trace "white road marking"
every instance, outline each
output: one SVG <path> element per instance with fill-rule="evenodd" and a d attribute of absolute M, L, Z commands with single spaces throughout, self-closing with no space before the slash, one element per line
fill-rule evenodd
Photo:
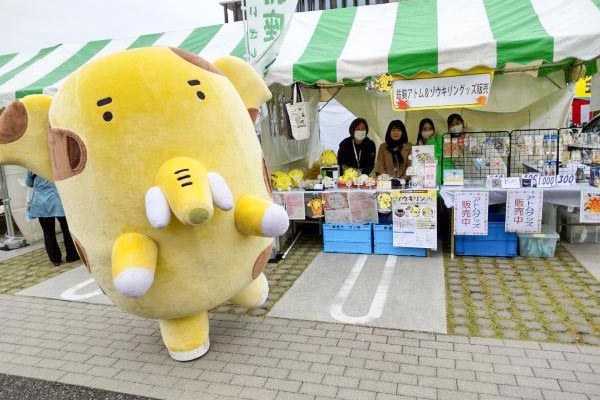
<path fill-rule="evenodd" d="M 60 297 L 65 300 L 78 301 L 90 298 L 95 296 L 102 295 L 102 290 L 98 289 L 91 292 L 80 294 L 75 293 L 85 287 L 91 284 L 95 283 L 95 279 L 91 278 L 67 289 L 61 293 Z"/>
<path fill-rule="evenodd" d="M 330 315 L 338 321 L 351 324 L 364 324 L 381 317 L 388 293 L 391 281 L 394 273 L 394 269 L 397 260 L 396 256 L 388 256 L 381 277 L 371 304 L 368 313 L 362 316 L 348 316 L 343 311 L 344 305 L 353 289 L 356 282 L 367 260 L 368 255 L 360 255 L 356 262 L 329 308 Z"/>

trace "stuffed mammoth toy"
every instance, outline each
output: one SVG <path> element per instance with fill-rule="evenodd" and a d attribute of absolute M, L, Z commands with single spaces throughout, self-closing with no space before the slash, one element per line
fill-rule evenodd
<path fill-rule="evenodd" d="M 267 299 L 268 284 L 263 272 L 271 252 L 272 237 L 285 233 L 289 224 L 285 210 L 272 202 L 269 176 L 253 125 L 259 106 L 271 97 L 269 90 L 250 65 L 235 57 L 224 57 L 211 64 L 195 55 L 178 49 L 154 47 L 122 51 L 91 62 L 72 74 L 53 98 L 43 95 L 31 95 L 12 103 L 0 116 L 0 163 L 20 165 L 56 183 L 78 252 L 98 284 L 117 306 L 128 312 L 147 318 L 158 319 L 163 340 L 172 358 L 183 361 L 198 358 L 209 349 L 209 327 L 207 311 L 227 301 L 247 307 L 261 306 Z"/>

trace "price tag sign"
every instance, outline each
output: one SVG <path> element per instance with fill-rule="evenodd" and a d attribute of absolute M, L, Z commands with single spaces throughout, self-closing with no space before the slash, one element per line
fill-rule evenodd
<path fill-rule="evenodd" d="M 503 189 L 516 189 L 521 187 L 520 177 L 509 177 L 507 178 L 502 178 L 502 184 L 501 184 Z"/>
<path fill-rule="evenodd" d="M 547 175 L 545 176 L 540 176 L 537 187 L 540 188 L 549 188 L 556 187 L 557 183 L 557 177 L 554 175 Z"/>
<path fill-rule="evenodd" d="M 527 174 L 522 174 L 521 177 L 522 182 L 525 181 L 529 180 L 529 187 L 536 187 L 540 177 L 540 173 L 525 173 Z M 525 184 L 522 185 L 525 187 Z"/>
<path fill-rule="evenodd" d="M 557 178 L 557 185 L 560 186 L 567 186 L 574 185 L 576 182 L 575 175 L 573 174 L 559 174 Z"/>
<path fill-rule="evenodd" d="M 500 188 L 502 185 L 502 179 L 506 177 L 505 176 L 504 174 L 490 174 L 492 175 L 487 175 L 486 180 L 486 187 L 489 188 Z"/>

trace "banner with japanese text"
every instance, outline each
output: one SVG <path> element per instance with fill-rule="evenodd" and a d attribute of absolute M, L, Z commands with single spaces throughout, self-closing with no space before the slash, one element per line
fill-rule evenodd
<path fill-rule="evenodd" d="M 390 93 L 394 110 L 402 110 L 404 111 L 454 107 L 479 106 L 486 105 L 490 94 L 492 83 L 492 72 L 467 75 L 414 79 L 399 79 L 393 81 Z"/>
<path fill-rule="evenodd" d="M 437 250 L 437 199 L 435 190 L 396 190 L 392 192 L 393 212 L 393 247 L 425 248 Z"/>
<path fill-rule="evenodd" d="M 297 0 L 245 0 L 246 10 L 246 40 L 248 61 L 254 66 L 257 71 L 264 76 L 266 70 L 272 63 L 275 59 L 296 8 Z"/>
<path fill-rule="evenodd" d="M 484 236 L 488 234 L 488 216 L 489 192 L 481 192 L 470 191 L 466 192 L 456 192 L 454 195 L 454 235 L 480 235 Z"/>
<path fill-rule="evenodd" d="M 520 189 L 516 190 L 507 190 L 505 232 L 528 233 L 539 233 L 541 230 L 543 202 L 543 191 L 534 189 Z"/>

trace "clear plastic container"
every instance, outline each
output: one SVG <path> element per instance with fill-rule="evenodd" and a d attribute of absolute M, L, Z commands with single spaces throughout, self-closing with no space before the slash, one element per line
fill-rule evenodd
<path fill-rule="evenodd" d="M 519 243 L 519 252 L 522 257 L 533 257 L 550 258 L 554 257 L 557 242 L 559 239 L 559 235 L 550 225 L 542 225 L 541 232 L 532 234 L 526 233 L 518 233 Z"/>

